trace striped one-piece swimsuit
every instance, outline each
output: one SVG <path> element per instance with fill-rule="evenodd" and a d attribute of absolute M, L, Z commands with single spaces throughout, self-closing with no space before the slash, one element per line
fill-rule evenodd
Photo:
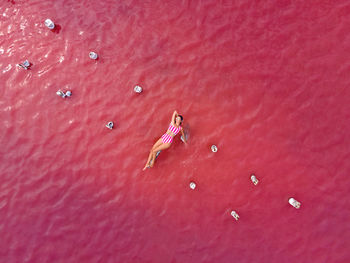
<path fill-rule="evenodd" d="M 173 141 L 173 137 L 166 133 L 161 137 L 164 144 L 165 143 L 171 143 Z M 174 133 L 175 136 L 181 129 L 180 125 L 178 128 L 177 128 L 170 123 L 168 130 L 169 130 Z"/>

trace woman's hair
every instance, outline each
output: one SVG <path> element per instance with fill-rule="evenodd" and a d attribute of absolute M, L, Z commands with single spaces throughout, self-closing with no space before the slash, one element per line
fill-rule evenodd
<path fill-rule="evenodd" d="M 183 116 L 182 115 L 179 115 L 177 116 L 181 118 L 180 126 L 181 125 L 183 120 Z"/>

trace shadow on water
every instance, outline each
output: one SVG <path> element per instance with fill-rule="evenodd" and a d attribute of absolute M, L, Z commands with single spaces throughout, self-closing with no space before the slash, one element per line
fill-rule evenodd
<path fill-rule="evenodd" d="M 62 27 L 58 24 L 55 24 L 54 30 L 53 28 L 51 31 L 57 34 L 60 32 L 61 28 Z"/>
<path fill-rule="evenodd" d="M 29 67 L 28 65 L 27 70 L 31 70 L 31 68 L 33 64 L 34 63 L 29 62 Z"/>

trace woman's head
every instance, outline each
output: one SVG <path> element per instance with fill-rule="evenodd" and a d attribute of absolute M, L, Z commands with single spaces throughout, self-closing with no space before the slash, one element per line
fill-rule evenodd
<path fill-rule="evenodd" d="M 181 125 L 183 120 L 183 117 L 181 115 L 177 115 L 177 118 L 176 116 L 175 121 L 176 125 Z"/>

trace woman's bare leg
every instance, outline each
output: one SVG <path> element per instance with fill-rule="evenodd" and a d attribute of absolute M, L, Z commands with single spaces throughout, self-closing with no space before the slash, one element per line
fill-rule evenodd
<path fill-rule="evenodd" d="M 162 138 L 159 138 L 161 139 L 157 139 L 159 140 L 153 145 L 152 150 L 154 149 L 163 143 Z"/>
<path fill-rule="evenodd" d="M 160 145 L 161 146 L 156 147 L 152 150 L 153 154 L 151 162 L 150 167 L 153 167 L 155 161 L 156 155 L 158 151 L 164 150 L 170 147 L 171 143 L 164 143 Z"/>
<path fill-rule="evenodd" d="M 153 146 L 151 151 L 150 152 L 149 156 L 144 168 L 143 169 L 144 171 L 147 167 L 148 166 L 149 166 L 151 160 L 155 158 L 155 156 L 153 156 L 153 149 L 156 148 L 163 143 L 161 137 Z M 154 166 L 153 165 L 153 161 L 151 166 L 150 164 L 150 167 Z"/>
<path fill-rule="evenodd" d="M 147 167 L 148 165 L 149 167 L 149 163 L 152 158 L 153 158 L 153 154 L 152 150 L 151 150 L 147 161 L 144 168 L 143 169 L 144 171 Z"/>
<path fill-rule="evenodd" d="M 152 150 L 152 157 L 150 161 L 150 167 L 152 168 L 154 164 L 156 157 L 156 152 L 155 154 Z"/>

